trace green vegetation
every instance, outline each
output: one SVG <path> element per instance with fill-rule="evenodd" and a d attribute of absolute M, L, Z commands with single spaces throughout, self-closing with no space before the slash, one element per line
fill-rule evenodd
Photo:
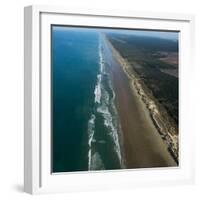
<path fill-rule="evenodd" d="M 107 34 L 107 36 L 113 45 L 120 53 L 125 59 L 127 59 L 132 66 L 134 70 L 143 81 L 160 104 L 164 106 L 170 116 L 173 118 L 178 126 L 178 78 L 170 75 L 161 71 L 161 70 L 166 69 L 171 69 L 176 70 L 178 66 L 170 64 L 160 60 L 160 59 L 166 56 L 161 52 L 178 52 L 178 42 L 176 41 L 169 40 L 150 37 L 146 37 L 130 35 Z"/>

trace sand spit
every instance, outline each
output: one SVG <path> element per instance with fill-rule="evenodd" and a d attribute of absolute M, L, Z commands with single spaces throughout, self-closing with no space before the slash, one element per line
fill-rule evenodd
<path fill-rule="evenodd" d="M 133 68 L 129 63 L 128 61 L 123 58 L 120 54 L 113 46 L 109 40 L 108 40 L 105 35 L 105 39 L 108 43 L 113 53 L 113 55 L 123 68 L 123 70 L 127 76 L 129 80 L 132 90 L 136 89 L 137 92 L 142 101 L 145 105 L 148 110 L 153 123 L 158 131 L 162 138 L 162 139 L 167 146 L 169 152 L 177 164 L 178 164 L 179 157 L 178 138 L 178 130 L 171 123 L 169 119 L 168 121 L 167 113 L 162 111 L 164 110 L 159 107 L 159 106 L 155 99 L 148 91 L 143 82 L 140 78 L 137 77 L 137 73 L 133 70 Z"/>

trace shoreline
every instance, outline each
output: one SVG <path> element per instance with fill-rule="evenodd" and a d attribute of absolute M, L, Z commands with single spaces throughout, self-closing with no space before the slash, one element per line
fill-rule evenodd
<path fill-rule="evenodd" d="M 124 133 L 124 143 L 126 162 L 127 168 L 152 167 L 177 166 L 178 162 L 178 157 L 176 153 L 178 150 L 178 138 L 168 132 L 166 133 L 166 127 L 164 127 L 160 118 L 159 111 L 154 101 L 147 96 L 144 89 L 143 91 L 143 86 L 138 78 L 137 78 L 130 65 L 120 54 L 113 46 L 109 40 L 104 35 L 104 38 L 110 49 L 113 57 L 115 59 L 119 66 L 115 69 L 112 70 L 113 76 L 114 86 L 115 84 L 115 90 L 118 90 L 118 95 L 117 106 L 119 111 L 119 115 L 121 115 L 122 128 Z M 120 85 L 120 81 L 122 82 L 123 86 L 128 85 L 129 89 L 125 91 L 125 87 L 120 88 L 125 92 L 119 91 L 117 87 L 121 87 Z M 133 110 L 126 110 L 121 107 L 124 107 L 120 104 L 124 103 L 128 103 L 128 106 Z M 139 152 L 139 158 L 134 158 L 134 155 L 138 150 L 144 153 Z M 119 81 L 117 84 L 117 77 L 114 77 L 116 73 L 120 73 Z M 133 116 L 135 111 L 139 115 L 137 120 L 137 116 Z M 124 121 L 124 117 L 128 119 L 131 118 L 129 122 Z M 134 126 L 130 123 L 135 123 L 133 122 L 137 123 Z M 120 95 L 125 96 L 120 99 Z M 133 93 L 131 94 L 124 94 L 127 93 Z M 142 123 L 139 126 L 138 123 Z M 119 71 L 115 72 L 116 69 Z M 125 76 L 122 78 L 120 77 Z"/>

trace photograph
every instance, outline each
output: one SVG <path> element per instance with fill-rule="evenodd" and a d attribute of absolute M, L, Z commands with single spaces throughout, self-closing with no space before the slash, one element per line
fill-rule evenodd
<path fill-rule="evenodd" d="M 51 173 L 118 170 L 179 167 L 179 31 L 169 30 L 138 29 L 105 27 L 75 26 L 52 24 L 51 29 Z"/>

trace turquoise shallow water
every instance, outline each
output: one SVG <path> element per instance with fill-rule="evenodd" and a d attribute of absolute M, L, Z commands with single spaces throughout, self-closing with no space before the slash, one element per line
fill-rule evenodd
<path fill-rule="evenodd" d="M 104 44 L 99 30 L 95 29 L 75 28 L 57 26 L 53 26 L 52 29 L 52 116 L 52 143 L 53 147 L 52 154 L 52 172 L 64 172 L 109 169 L 117 169 L 121 168 L 121 157 L 119 137 L 118 137 L 120 129 L 117 117 L 117 111 L 114 104 L 115 95 L 112 86 L 109 75 L 109 65 L 104 56 Z"/>

